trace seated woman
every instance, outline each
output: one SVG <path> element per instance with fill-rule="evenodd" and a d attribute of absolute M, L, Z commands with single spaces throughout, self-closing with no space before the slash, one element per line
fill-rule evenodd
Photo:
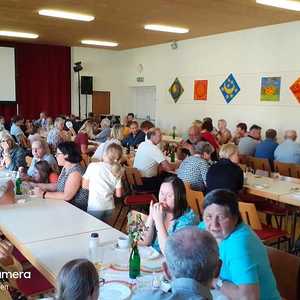
<path fill-rule="evenodd" d="M 122 125 L 118 124 L 115 124 L 112 128 L 110 138 L 105 142 L 100 144 L 92 157 L 92 160 L 95 161 L 102 161 L 103 159 L 103 157 L 109 145 L 114 143 L 120 145 L 121 147 L 121 142 L 123 138 L 123 129 Z"/>
<path fill-rule="evenodd" d="M 15 203 L 16 199 L 15 201 L 14 185 L 12 181 L 10 180 L 8 181 L 0 181 L 0 205 L 3 204 L 10 204 Z"/>
<path fill-rule="evenodd" d="M 110 128 L 110 120 L 108 118 L 103 118 L 100 124 L 101 128 L 101 129 L 100 133 L 95 136 L 96 141 L 101 142 L 99 143 L 104 143 L 110 136 L 111 129 Z"/>
<path fill-rule="evenodd" d="M 37 172 L 36 163 L 39 161 L 44 160 L 42 161 L 47 161 L 51 168 L 53 172 L 58 173 L 59 173 L 59 170 L 56 159 L 54 157 L 50 152 L 47 142 L 44 140 L 37 140 L 32 143 L 32 150 L 33 158 L 31 162 L 31 164 L 27 172 L 27 174 L 25 173 L 24 175 L 24 170 L 21 170 L 21 178 L 24 180 L 30 180 L 31 178 L 36 176 L 38 171 Z"/>
<path fill-rule="evenodd" d="M 159 193 L 159 202 L 150 204 L 149 215 L 146 224 L 148 228 L 144 235 L 143 240 L 139 244 L 148 246 L 152 245 L 155 249 L 164 253 L 165 244 L 168 237 L 178 230 L 187 226 L 194 225 L 196 222 L 196 216 L 192 210 L 188 208 L 186 197 L 186 192 L 184 184 L 177 176 L 171 176 L 166 178 L 161 185 Z"/>
<path fill-rule="evenodd" d="M 93 139 L 94 138 L 93 129 L 93 122 L 89 120 L 87 120 L 81 127 L 78 132 L 74 141 L 77 146 L 82 154 L 87 154 L 90 152 L 88 148 L 89 143 L 89 139 Z"/>
<path fill-rule="evenodd" d="M 88 195 L 88 190 L 81 188 L 82 175 L 83 171 L 80 165 L 81 156 L 78 149 L 73 142 L 64 142 L 58 145 L 56 154 L 58 165 L 63 167 L 57 183 L 53 183 L 43 184 L 39 183 L 33 185 L 36 186 L 34 191 L 36 195 L 45 198 L 52 199 L 65 200 L 81 209 L 86 211 L 87 207 Z"/>
<path fill-rule="evenodd" d="M 94 265 L 89 261 L 85 259 L 75 259 L 65 264 L 60 271 L 58 277 L 58 282 L 57 284 L 58 288 L 56 300 L 97 300 L 99 296 L 99 276 L 97 271 Z"/>
<path fill-rule="evenodd" d="M 212 122 L 209 120 L 205 120 L 202 125 L 202 127 L 201 136 L 202 140 L 209 142 L 212 146 L 216 152 L 218 151 L 220 146 L 218 142 L 213 133 L 214 128 Z"/>
<path fill-rule="evenodd" d="M 193 156 L 189 156 L 184 159 L 177 170 L 177 175 L 181 180 L 190 184 L 192 189 L 205 192 L 206 186 L 206 176 L 210 166 L 209 162 L 211 157 L 212 152 L 214 151 L 211 145 L 207 142 L 198 142 L 197 144 L 193 145 L 191 151 Z"/>
<path fill-rule="evenodd" d="M 114 198 L 114 192 L 118 198 L 122 196 L 122 186 L 121 182 L 122 172 L 122 167 L 118 162 L 122 156 L 122 147 L 117 144 L 110 144 L 107 148 L 107 150 L 102 162 L 95 162 L 89 164 L 85 174 L 83 176 L 82 186 L 89 190 L 88 209 L 88 213 L 105 222 L 112 214 L 115 207 Z"/>
<path fill-rule="evenodd" d="M 4 167 L 7 170 L 12 171 L 16 171 L 21 167 L 26 167 L 26 162 L 25 160 L 26 152 L 24 149 L 17 145 L 14 139 L 11 135 L 7 133 L 2 131 L 0 135 L 0 166 Z"/>
<path fill-rule="evenodd" d="M 281 299 L 276 286 L 276 282 L 271 268 L 266 248 L 251 228 L 242 221 L 238 206 L 238 200 L 236 194 L 227 190 L 218 189 L 207 194 L 205 198 L 203 220 L 199 225 L 200 229 L 205 229 L 211 233 L 216 239 L 219 245 L 220 258 L 222 262 L 219 278 L 214 280 L 213 286 L 230 299 L 261 300 L 277 300 Z"/>
<path fill-rule="evenodd" d="M 211 166 L 208 171 L 206 180 L 207 184 L 207 192 L 220 188 L 228 189 L 232 191 L 237 193 L 243 189 L 244 176 L 242 170 L 238 164 L 239 160 L 238 153 L 238 149 L 236 145 L 232 144 L 224 144 L 221 148 L 219 153 L 220 159 L 217 163 Z"/>
<path fill-rule="evenodd" d="M 64 130 L 65 126 L 65 120 L 61 117 L 57 117 L 54 122 L 54 126 L 49 132 L 47 136 L 47 142 L 49 146 L 52 153 L 55 153 L 58 144 L 66 141 L 70 141 L 74 135 L 74 138 L 76 134 L 72 126 L 72 122 L 68 128 L 69 129 L 68 131 Z"/>

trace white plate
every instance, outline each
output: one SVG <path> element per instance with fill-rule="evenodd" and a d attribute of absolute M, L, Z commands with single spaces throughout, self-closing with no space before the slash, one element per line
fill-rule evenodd
<path fill-rule="evenodd" d="M 150 260 L 157 259 L 160 255 L 160 253 L 153 248 L 151 247 L 139 247 L 139 252 L 142 259 Z"/>
<path fill-rule="evenodd" d="M 157 272 L 162 270 L 162 260 L 160 259 L 157 259 L 153 260 L 146 260 L 142 261 L 141 268 L 143 271 L 150 272 Z"/>
<path fill-rule="evenodd" d="M 129 287 L 124 284 L 118 283 L 107 283 L 100 287 L 100 291 L 99 300 L 124 300 L 129 299 L 131 295 L 131 291 Z"/>

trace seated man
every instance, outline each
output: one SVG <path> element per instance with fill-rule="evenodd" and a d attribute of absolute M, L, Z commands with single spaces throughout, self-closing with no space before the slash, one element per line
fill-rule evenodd
<path fill-rule="evenodd" d="M 147 120 L 146 120 L 142 122 L 140 126 L 141 130 L 145 133 L 145 140 L 147 139 L 146 134 L 147 136 L 147 133 L 150 129 L 155 127 L 153 123 L 151 121 Z"/>
<path fill-rule="evenodd" d="M 163 265 L 165 276 L 171 280 L 171 289 L 165 292 L 160 289 L 152 290 L 147 290 L 137 293 L 132 300 L 156 299 L 197 300 L 206 299 L 211 300 L 212 296 L 210 292 L 210 286 L 218 267 L 218 247 L 214 238 L 210 234 L 198 230 L 197 227 L 191 226 L 178 231 L 168 238 L 165 249 L 165 255 L 166 261 Z"/>
<path fill-rule="evenodd" d="M 227 123 L 224 119 L 220 119 L 218 122 L 218 129 L 219 129 L 217 134 L 216 137 L 220 145 L 226 144 L 230 141 L 232 137 L 231 133 L 229 129 L 227 129 Z"/>
<path fill-rule="evenodd" d="M 140 171 L 145 187 L 144 188 L 148 189 L 146 186 L 152 187 L 154 190 L 158 191 L 162 178 L 158 177 L 159 175 L 159 170 L 167 172 L 172 170 L 175 168 L 167 160 L 157 145 L 161 142 L 161 132 L 159 128 L 153 128 L 148 131 L 147 136 L 147 140 L 141 143 L 136 153 L 134 161 L 133 167 L 138 169 Z"/>
<path fill-rule="evenodd" d="M 247 134 L 247 124 L 245 123 L 238 123 L 236 127 L 236 130 L 233 136 L 232 141 L 235 145 L 238 145 L 241 138 L 245 137 Z"/>
<path fill-rule="evenodd" d="M 188 182 L 193 190 L 203 191 L 204 192 L 206 188 L 206 177 L 208 170 L 210 166 L 209 161 L 210 161 L 213 150 L 212 146 L 207 142 L 199 142 L 198 144 L 194 145 L 192 151 L 193 155 L 188 157 L 184 159 L 180 166 L 177 170 L 177 176 L 184 182 Z"/>
<path fill-rule="evenodd" d="M 188 131 L 188 138 L 187 140 L 180 143 L 177 149 L 177 155 L 180 160 L 183 160 L 186 156 L 191 155 L 191 151 L 194 144 L 195 146 L 200 140 L 201 142 L 201 128 L 195 125 L 194 125 L 190 127 Z"/>
<path fill-rule="evenodd" d="M 130 133 L 126 138 L 122 140 L 122 144 L 123 146 L 128 148 L 132 147 L 137 148 L 137 147 L 140 143 L 145 141 L 145 133 L 141 130 L 139 129 L 139 125 L 137 121 L 132 121 L 130 125 Z"/>
<path fill-rule="evenodd" d="M 12 181 L 11 180 L 9 181 L 0 181 L 0 205 L 3 204 L 10 204 L 15 203 L 14 185 Z"/>
<path fill-rule="evenodd" d="M 260 142 L 261 138 L 261 127 L 257 125 L 252 125 L 248 134 L 248 135 L 240 139 L 238 146 L 239 154 L 244 155 L 253 156 L 255 155 L 256 145 Z"/>
<path fill-rule="evenodd" d="M 269 160 L 270 160 L 271 164 L 274 159 L 274 152 L 278 145 L 278 144 L 276 141 L 276 137 L 277 133 L 276 130 L 272 129 L 268 129 L 265 134 L 266 138 L 261 143 L 257 144 L 255 153 L 255 157 L 261 158 L 265 158 Z"/>
<path fill-rule="evenodd" d="M 275 150 L 274 155 L 274 159 L 281 162 L 286 163 L 291 163 L 300 164 L 300 144 L 296 143 L 297 135 L 296 131 L 294 130 L 288 130 L 285 132 L 284 139 L 285 139 L 283 143 L 279 145 L 278 146 Z"/>

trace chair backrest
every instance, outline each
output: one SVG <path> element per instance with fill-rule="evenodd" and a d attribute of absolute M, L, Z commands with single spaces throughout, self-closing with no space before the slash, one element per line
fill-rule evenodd
<path fill-rule="evenodd" d="M 291 176 L 295 178 L 300 178 L 300 165 L 298 164 L 294 164 L 291 168 Z"/>
<path fill-rule="evenodd" d="M 277 287 L 282 297 L 289 300 L 296 300 L 300 299 L 300 258 L 296 256 L 271 247 L 267 247 L 268 254 L 273 273 L 277 283 Z"/>
<path fill-rule="evenodd" d="M 246 172 L 247 168 L 247 165 L 245 164 L 239 163 L 240 168 L 244 171 L 242 172 Z"/>
<path fill-rule="evenodd" d="M 269 160 L 264 158 L 248 157 L 250 166 L 256 171 L 259 170 L 268 171 L 266 172 L 271 172 L 271 166 Z"/>
<path fill-rule="evenodd" d="M 250 156 L 246 155 L 239 154 L 239 163 L 242 164 L 249 165 L 249 157 Z"/>
<path fill-rule="evenodd" d="M 29 168 L 32 162 L 33 157 L 27 155 L 25 158 L 26 163 Z"/>
<path fill-rule="evenodd" d="M 274 168 L 275 172 L 281 173 L 280 174 L 280 175 L 287 176 L 291 177 L 291 169 L 294 164 L 285 163 L 277 161 L 274 161 Z"/>
<path fill-rule="evenodd" d="M 142 182 L 141 176 L 138 170 L 138 169 L 131 167 L 125 167 L 125 177 L 128 183 L 131 187 L 138 186 L 142 186 L 143 184 L 143 180 Z"/>
<path fill-rule="evenodd" d="M 86 168 L 89 164 L 90 162 L 90 158 L 88 154 L 81 154 L 82 159 L 80 163 L 82 167 Z"/>
<path fill-rule="evenodd" d="M 196 213 L 200 216 L 204 215 L 203 214 L 204 196 L 202 192 L 200 191 L 196 191 L 191 189 L 191 187 L 189 183 L 185 183 L 186 193 L 187 201 L 190 208 Z"/>
<path fill-rule="evenodd" d="M 263 228 L 262 227 L 256 208 L 254 203 L 239 202 L 239 208 L 243 221 L 247 224 L 254 230 L 260 230 Z"/>

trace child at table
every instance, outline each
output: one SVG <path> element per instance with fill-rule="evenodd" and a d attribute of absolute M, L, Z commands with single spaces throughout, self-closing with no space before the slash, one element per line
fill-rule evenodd
<path fill-rule="evenodd" d="M 101 220 L 106 221 L 112 214 L 114 207 L 115 209 L 114 198 L 114 192 L 117 197 L 121 197 L 122 193 L 121 176 L 122 178 L 122 168 L 118 161 L 119 161 L 122 155 L 122 147 L 119 145 L 114 143 L 109 145 L 103 158 L 103 162 L 90 163 L 83 177 L 82 187 L 88 189 L 89 189 L 88 208 L 88 213 Z"/>

